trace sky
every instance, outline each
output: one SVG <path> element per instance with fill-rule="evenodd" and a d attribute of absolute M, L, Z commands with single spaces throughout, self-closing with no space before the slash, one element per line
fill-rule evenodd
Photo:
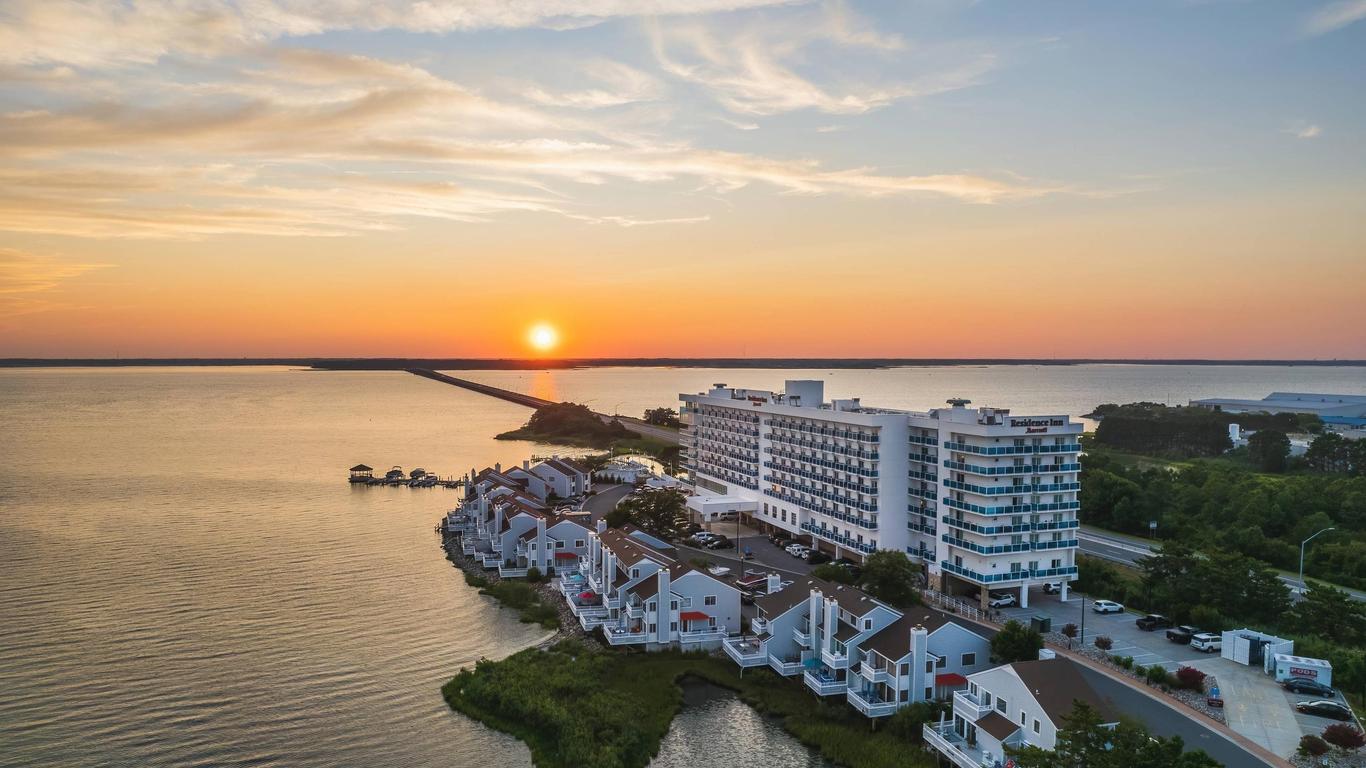
<path fill-rule="evenodd" d="M 431 357 L 769 357 L 1366 358 L 1366 0 L 1155 0 L 1141 3 L 974 0 L 804 2 L 777 0 L 363 0 L 115 1 L 0 0 L 0 357 L 418 356 Z M 553 328 L 554 347 L 534 349 L 530 330 Z"/>

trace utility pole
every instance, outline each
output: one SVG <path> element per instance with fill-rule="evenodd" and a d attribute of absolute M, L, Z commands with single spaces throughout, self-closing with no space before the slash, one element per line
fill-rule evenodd
<path fill-rule="evenodd" d="M 1306 546 L 1308 542 L 1323 533 L 1335 530 L 1335 527 L 1328 527 L 1313 534 L 1301 542 L 1300 548 L 1299 571 L 1299 580 L 1301 595 L 1303 595 L 1307 586 L 1304 579 L 1304 563 Z"/>

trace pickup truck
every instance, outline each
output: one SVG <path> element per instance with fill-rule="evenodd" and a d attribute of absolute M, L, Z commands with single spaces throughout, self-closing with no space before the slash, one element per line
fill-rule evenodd
<path fill-rule="evenodd" d="M 1194 635 L 1202 633 L 1199 629 L 1190 625 L 1182 625 L 1167 630 L 1166 635 L 1167 639 L 1171 642 L 1181 644 L 1188 644 Z"/>
<path fill-rule="evenodd" d="M 1149 614 L 1139 618 L 1135 622 L 1136 626 L 1141 630 L 1146 631 L 1154 631 L 1158 629 L 1172 627 L 1172 622 L 1167 617 L 1156 614 Z"/>

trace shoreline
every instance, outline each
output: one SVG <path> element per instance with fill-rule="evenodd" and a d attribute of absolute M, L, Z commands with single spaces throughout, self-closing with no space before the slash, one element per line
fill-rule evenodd
<path fill-rule="evenodd" d="M 591 358 L 557 359 L 401 358 L 336 358 L 314 357 L 288 358 L 206 358 L 0 358 L 0 368 L 125 367 L 209 367 L 288 366 L 324 370 L 402 370 L 415 367 L 443 370 L 553 370 L 614 367 L 641 368 L 808 369 L 869 370 L 908 367 L 999 366 L 1071 366 L 1088 365 L 1276 367 L 1366 367 L 1366 359 L 1223 359 L 1201 358 L 1142 359 L 1124 358 Z"/>

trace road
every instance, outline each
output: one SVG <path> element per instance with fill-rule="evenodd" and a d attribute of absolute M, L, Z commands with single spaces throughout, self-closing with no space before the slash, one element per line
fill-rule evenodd
<path fill-rule="evenodd" d="M 1135 567 L 1140 559 L 1151 554 L 1153 546 L 1137 540 L 1115 536 L 1095 529 L 1081 528 L 1078 532 L 1079 549 L 1082 553 L 1129 566 Z M 1299 588 L 1299 582 L 1296 577 L 1283 575 L 1279 577 L 1293 592 Z M 1366 592 L 1342 588 L 1355 600 L 1366 601 Z"/>

